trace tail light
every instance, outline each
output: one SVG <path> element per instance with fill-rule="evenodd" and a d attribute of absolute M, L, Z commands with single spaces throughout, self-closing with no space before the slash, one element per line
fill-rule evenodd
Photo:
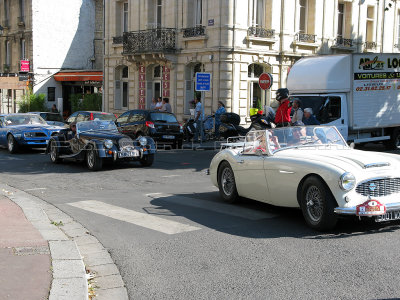
<path fill-rule="evenodd" d="M 119 117 L 115 114 L 113 115 L 117 118 Z"/>
<path fill-rule="evenodd" d="M 93 113 L 90 113 L 90 120 L 94 120 L 94 116 Z"/>
<path fill-rule="evenodd" d="M 180 127 L 180 130 L 183 131 L 183 125 L 180 123 L 178 123 Z"/>
<path fill-rule="evenodd" d="M 147 121 L 146 120 L 145 125 L 150 128 L 155 128 L 155 127 L 154 123 L 150 121 Z"/>

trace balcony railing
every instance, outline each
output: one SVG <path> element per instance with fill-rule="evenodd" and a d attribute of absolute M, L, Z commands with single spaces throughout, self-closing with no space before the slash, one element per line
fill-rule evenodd
<path fill-rule="evenodd" d="M 205 36 L 205 26 L 194 26 L 196 27 L 186 28 L 182 29 L 183 34 L 183 38 L 189 38 L 194 37 Z"/>
<path fill-rule="evenodd" d="M 123 54 L 127 55 L 131 54 L 140 53 L 144 53 L 148 52 L 152 53 L 157 52 L 176 52 L 176 29 L 170 28 L 158 28 L 154 29 L 140 31 L 126 32 L 123 33 Z"/>
<path fill-rule="evenodd" d="M 354 40 L 352 39 L 348 39 L 341 37 L 337 37 L 335 40 L 335 46 L 349 47 L 353 47 L 354 45 Z"/>
<path fill-rule="evenodd" d="M 364 44 L 365 49 L 371 50 L 375 50 L 377 46 L 376 42 L 374 42 L 366 41 Z"/>
<path fill-rule="evenodd" d="M 296 41 L 298 42 L 311 43 L 315 43 L 316 41 L 316 35 L 312 34 L 300 33 L 296 33 L 295 38 Z"/>
<path fill-rule="evenodd" d="M 273 29 L 268 29 L 260 27 L 254 26 L 248 28 L 248 36 L 264 38 L 273 38 L 275 34 L 275 30 Z"/>
<path fill-rule="evenodd" d="M 113 44 L 123 44 L 123 36 L 116 36 L 118 37 L 113 37 Z"/>

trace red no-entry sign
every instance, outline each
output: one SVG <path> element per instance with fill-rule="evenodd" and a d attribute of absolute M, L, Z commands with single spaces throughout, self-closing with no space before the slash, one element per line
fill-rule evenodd
<path fill-rule="evenodd" d="M 259 78 L 259 85 L 261 89 L 266 90 L 271 88 L 273 81 L 272 75 L 268 73 L 262 73 Z"/>

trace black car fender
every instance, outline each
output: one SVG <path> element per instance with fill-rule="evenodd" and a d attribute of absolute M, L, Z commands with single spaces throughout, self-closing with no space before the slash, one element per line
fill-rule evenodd
<path fill-rule="evenodd" d="M 145 155 L 152 154 L 156 153 L 156 144 L 153 138 L 152 138 L 148 136 L 143 136 L 147 139 L 147 143 L 145 147 L 146 149 L 146 151 L 144 153 L 142 150 L 142 155 Z M 138 139 L 135 139 L 133 144 L 141 149 L 145 148 L 141 145 L 140 144 Z"/>

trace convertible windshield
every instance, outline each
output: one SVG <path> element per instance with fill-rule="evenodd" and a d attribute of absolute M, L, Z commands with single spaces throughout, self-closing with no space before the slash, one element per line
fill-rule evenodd
<path fill-rule="evenodd" d="M 336 148 L 348 148 L 347 144 L 336 128 L 332 126 L 297 126 L 293 127 L 288 127 L 271 129 L 259 131 L 251 131 L 247 134 L 243 154 L 262 153 L 268 153 L 268 149 L 271 154 L 286 149 L 316 147 L 326 149 L 327 146 L 333 146 Z"/>
<path fill-rule="evenodd" d="M 118 132 L 118 130 L 114 122 L 112 121 L 106 121 L 97 120 L 93 121 L 88 121 L 78 122 L 76 125 L 77 129 L 77 133 L 79 133 L 89 131 L 114 131 Z"/>
<path fill-rule="evenodd" d="M 47 124 L 45 120 L 38 115 L 28 114 L 17 114 L 13 115 L 9 115 L 4 117 L 4 122 L 7 126 L 24 125 L 29 125 L 33 124 L 35 125 L 44 124 L 42 125 Z"/>

